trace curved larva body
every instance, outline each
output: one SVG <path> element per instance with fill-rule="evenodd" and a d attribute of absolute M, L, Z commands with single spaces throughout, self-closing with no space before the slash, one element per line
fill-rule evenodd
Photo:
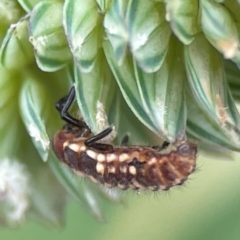
<path fill-rule="evenodd" d="M 127 146 L 115 147 L 111 150 L 102 151 L 90 148 L 85 145 L 85 141 L 89 138 L 85 137 L 81 137 L 75 138 L 75 135 L 64 130 L 61 130 L 54 135 L 53 146 L 54 152 L 58 158 L 66 164 L 78 174 L 89 178 L 93 181 L 106 185 L 108 187 L 113 187 L 117 186 L 122 189 L 132 188 L 133 189 L 149 189 L 154 191 L 159 189 L 166 190 L 176 185 L 181 185 L 195 169 L 196 163 L 196 159 L 197 147 L 194 143 L 186 141 L 180 141 L 170 145 L 168 148 L 159 152 L 149 147 Z"/>

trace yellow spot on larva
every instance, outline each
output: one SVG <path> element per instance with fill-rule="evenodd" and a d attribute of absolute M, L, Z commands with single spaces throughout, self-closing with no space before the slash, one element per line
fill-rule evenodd
<path fill-rule="evenodd" d="M 98 154 L 97 157 L 97 161 L 102 162 L 104 162 L 106 159 L 104 154 Z"/>
<path fill-rule="evenodd" d="M 122 153 L 119 157 L 119 161 L 122 162 L 127 161 L 129 158 L 128 154 L 124 153 Z"/>
<path fill-rule="evenodd" d="M 98 162 L 96 166 L 96 169 L 98 173 L 104 174 L 104 165 L 102 163 Z"/>
<path fill-rule="evenodd" d="M 89 157 L 96 160 L 97 156 L 97 152 L 96 154 L 95 152 L 91 150 L 87 150 L 86 152 Z"/>
<path fill-rule="evenodd" d="M 126 175 L 127 171 L 127 167 L 125 166 L 120 166 L 120 171 L 121 173 L 125 173 Z"/>
<path fill-rule="evenodd" d="M 107 154 L 107 162 L 111 162 L 117 160 L 117 156 L 114 154 Z"/>
<path fill-rule="evenodd" d="M 130 166 L 129 169 L 130 174 L 135 175 L 136 175 L 137 172 L 135 167 L 134 166 Z"/>
<path fill-rule="evenodd" d="M 81 153 L 82 152 L 86 151 L 86 146 L 84 145 L 83 144 L 80 148 Z"/>
<path fill-rule="evenodd" d="M 154 157 L 152 158 L 148 161 L 148 165 L 155 164 L 157 161 L 158 160 Z"/>
<path fill-rule="evenodd" d="M 116 171 L 115 167 L 113 166 L 108 166 L 108 173 L 115 173 Z"/>
<path fill-rule="evenodd" d="M 73 144 L 69 144 L 68 147 L 69 148 L 73 151 L 77 153 L 80 152 L 80 146 L 78 144 L 72 143 Z"/>

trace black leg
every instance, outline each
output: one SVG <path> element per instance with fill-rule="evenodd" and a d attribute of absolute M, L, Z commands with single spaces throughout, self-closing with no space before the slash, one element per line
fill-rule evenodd
<path fill-rule="evenodd" d="M 121 144 L 119 145 L 124 146 L 126 146 L 129 140 L 129 136 L 127 134 L 125 135 L 124 136 L 121 141 Z"/>
<path fill-rule="evenodd" d="M 166 141 L 165 140 L 161 146 L 152 146 L 153 149 L 157 151 L 160 151 L 168 147 L 170 143 Z"/>
<path fill-rule="evenodd" d="M 164 141 L 161 147 L 163 149 L 164 149 L 168 147 L 170 143 L 166 141 Z"/>
<path fill-rule="evenodd" d="M 113 129 L 111 128 L 113 127 L 108 127 L 108 128 L 96 135 L 86 140 L 85 143 L 86 146 L 90 147 L 97 141 L 102 139 L 111 133 Z"/>
<path fill-rule="evenodd" d="M 109 144 L 101 143 L 99 143 L 95 142 L 97 143 L 92 143 L 90 146 L 90 148 L 96 149 L 96 150 L 104 152 L 109 152 L 113 151 L 113 146 Z"/>
<path fill-rule="evenodd" d="M 68 123 L 72 125 L 76 126 L 80 128 L 85 128 L 90 130 L 86 123 L 85 122 L 72 117 L 68 112 L 69 109 L 74 100 L 75 96 L 75 88 L 73 85 L 73 88 L 72 86 L 68 95 L 60 99 L 56 104 L 56 108 L 59 112 L 62 119 Z"/>

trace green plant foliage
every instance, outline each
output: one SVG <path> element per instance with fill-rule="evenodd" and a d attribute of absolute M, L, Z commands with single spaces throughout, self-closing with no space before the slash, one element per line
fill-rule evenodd
<path fill-rule="evenodd" d="M 28 41 L 28 22 L 27 17 L 22 19 L 17 23 L 16 24 L 12 24 L 3 40 L 1 47 L 0 54 L 1 63 L 5 68 L 10 69 L 21 69 L 34 60 L 34 56 L 32 50 L 31 45 Z"/>
<path fill-rule="evenodd" d="M 18 221 L 7 220 L 8 213 L 3 207 L 14 199 L 5 192 L 11 192 L 15 185 L 11 185 L 12 189 L 0 189 L 0 209 L 3 219 L 0 224 L 7 225 L 20 223 L 26 217 L 33 216 L 54 224 L 64 223 L 64 212 L 67 194 L 73 196 L 80 205 L 99 220 L 104 220 L 102 199 L 114 202 L 121 202 L 121 197 L 118 192 L 113 194 L 100 186 L 79 179 L 68 169 L 61 165 L 54 155 L 51 145 L 54 134 L 62 127 L 63 123 L 54 107 L 55 103 L 67 94 L 73 84 L 76 89 L 76 104 L 69 112 L 76 117 L 82 116 L 94 135 L 113 124 L 114 130 L 110 142 L 119 145 L 123 137 L 128 133 L 130 145 L 160 146 L 164 140 L 173 143 L 179 140 L 194 141 L 199 147 L 200 153 L 206 153 L 217 158 L 240 151 L 240 126 L 239 103 L 240 96 L 239 69 L 239 52 L 240 6 L 239 1 L 229 0 L 222 1 L 202 0 L 85 0 L 51 0 L 47 1 L 35 0 L 0 0 L 0 93 L 1 97 L 0 110 L 0 138 L 0 164 L 19 162 L 18 177 L 22 168 L 26 170 L 28 192 L 22 192 L 26 204 Z M 2 180 L 7 183 L 10 179 L 6 177 Z"/>
<path fill-rule="evenodd" d="M 38 67 L 43 71 L 51 72 L 58 70 L 62 68 L 67 64 L 71 57 L 71 56 L 64 33 L 62 23 L 62 4 L 58 2 L 39 2 L 34 8 L 31 13 L 29 24 L 30 34 L 29 41 L 33 44 L 35 52 L 35 56 Z"/>
<path fill-rule="evenodd" d="M 65 30 L 72 53 L 76 63 L 80 69 L 84 72 L 88 72 L 92 71 L 96 58 L 99 47 L 99 39 L 101 31 L 101 16 L 98 11 L 97 4 L 94 0 L 80 1 L 82 0 L 70 0 L 65 2 L 63 11 L 64 15 L 64 26 Z"/>

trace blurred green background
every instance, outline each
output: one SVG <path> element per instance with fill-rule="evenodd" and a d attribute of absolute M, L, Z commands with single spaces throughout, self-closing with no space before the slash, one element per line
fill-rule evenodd
<path fill-rule="evenodd" d="M 239 101 L 239 27 L 240 5 L 236 1 L 219 1 L 203 0 L 202 1 L 141 1 L 137 18 L 131 22 L 130 10 L 140 1 L 126 1 L 129 5 L 123 12 L 126 16 L 124 20 L 130 24 L 123 26 L 122 14 L 107 6 L 113 1 L 83 1 L 78 5 L 81 11 L 85 5 L 85 10 L 79 19 L 79 11 L 74 14 L 65 6 L 71 6 L 78 1 L 61 1 L 71 3 L 70 5 L 60 5 L 60 1 L 42 1 L 39 0 L 0 1 L 0 42 L 2 41 L 1 64 L 10 70 L 1 70 L 1 154 L 4 156 L 14 153 L 21 161 L 26 162 L 33 177 L 31 179 L 34 183 L 32 187 L 35 191 L 31 200 L 43 212 L 53 216 L 49 209 L 56 214 L 56 210 L 64 207 L 65 200 L 57 206 L 57 200 L 61 199 L 60 194 L 67 196 L 61 185 L 56 181 L 53 183 L 51 176 L 54 176 L 45 163 L 45 165 L 38 158 L 37 153 L 23 127 L 22 120 L 28 126 L 36 123 L 47 141 L 52 131 L 57 129 L 57 120 L 61 124 L 56 111 L 53 112 L 54 102 L 66 93 L 69 78 L 78 83 L 78 103 L 88 100 L 88 104 L 80 110 L 92 130 L 94 124 L 96 100 L 102 100 L 111 115 L 110 122 L 115 124 L 120 134 L 130 129 L 133 136 L 131 140 L 135 144 L 134 136 L 138 141 L 148 139 L 146 131 L 138 130 L 136 118 L 125 112 L 124 104 L 114 105 L 116 102 L 111 100 L 115 97 L 114 89 L 120 93 L 115 81 L 120 85 L 127 84 L 127 89 L 122 88 L 122 93 L 129 97 L 132 93 L 135 96 L 142 95 L 146 82 L 149 84 L 149 96 L 155 95 L 151 91 L 151 81 L 146 81 L 146 75 L 132 63 L 132 53 L 134 61 L 144 60 L 150 56 L 155 58 L 157 52 L 159 68 L 164 60 L 163 67 L 151 76 L 160 76 L 166 80 L 158 82 L 155 89 L 165 89 L 166 83 L 173 87 L 164 92 L 166 96 L 172 96 L 170 90 L 176 88 L 179 99 L 176 101 L 180 115 L 177 114 L 175 103 L 168 97 L 167 105 L 150 105 L 159 103 L 159 98 L 148 98 L 148 93 L 143 100 L 138 96 L 135 103 L 130 101 L 127 104 L 138 113 L 138 117 L 147 127 L 146 120 L 138 111 L 142 109 L 145 112 L 145 103 L 147 103 L 155 120 L 158 120 L 159 106 L 162 108 L 161 121 L 154 122 L 168 134 L 168 127 L 182 116 L 182 120 L 185 126 L 185 113 L 181 110 L 186 102 L 188 108 L 188 127 L 193 126 L 190 132 L 197 139 L 206 139 L 206 144 L 214 138 L 217 143 L 230 149 L 239 149 L 240 139 L 239 139 L 240 118 L 235 108 L 235 103 L 229 96 L 225 73 L 230 86 L 230 92 Z M 167 192 L 148 192 L 139 194 L 130 190 L 122 193 L 124 204 L 114 204 L 106 201 L 103 203 L 106 222 L 98 222 L 84 209 L 72 200 L 67 206 L 65 225 L 61 227 L 50 226 L 27 217 L 26 223 L 17 228 L 1 228 L 0 239 L 64 239 L 74 240 L 240 240 L 240 154 L 229 153 L 229 159 L 224 152 L 222 159 L 209 154 L 207 159 L 200 150 L 198 155 L 196 171 L 183 186 L 175 187 Z M 106 43 L 106 35 L 111 40 L 111 22 L 116 23 L 118 38 L 116 38 L 115 51 L 121 39 L 122 52 L 120 56 L 128 55 L 124 66 L 119 69 Z M 65 70 L 54 72 L 71 62 L 90 60 L 94 69 L 88 75 L 75 66 L 76 71 L 67 78 Z M 79 35 L 88 36 L 87 32 L 81 32 L 85 28 L 88 30 L 88 16 L 94 16 L 91 33 L 94 38 L 85 38 L 86 49 L 91 49 L 90 54 L 79 55 Z M 181 88 L 170 85 L 180 80 L 182 88 L 187 80 L 190 85 L 191 94 L 196 95 L 183 101 Z M 149 32 L 150 39 L 138 53 L 138 38 L 131 38 L 133 32 L 137 37 L 144 29 Z M 66 183 L 69 180 L 61 171 L 59 177 L 67 189 L 74 185 L 71 183 L 66 187 Z M 148 24 L 152 23 L 154 27 L 152 36 L 147 28 L 148 25 L 142 25 L 145 16 Z M 161 36 L 160 48 L 157 51 L 151 51 Z M 74 27 L 76 22 L 84 23 L 79 33 Z M 98 62 L 95 64 L 98 42 L 101 42 Z M 172 110 L 173 116 L 165 119 L 166 109 Z M 20 19 L 27 13 L 35 13 L 30 18 Z M 59 171 L 58 165 L 51 166 L 55 173 Z M 238 68 L 228 60 L 225 60 L 226 57 L 238 65 Z M 42 71 L 52 71 L 54 74 L 45 74 Z M 19 107 L 19 91 L 21 92 L 21 102 Z M 20 117 L 19 110 L 27 116 Z M 168 57 L 164 52 L 171 49 Z M 97 3 L 102 3 L 100 12 Z M 151 63 L 148 70 L 154 71 Z M 111 73 L 117 70 L 117 77 Z M 135 84 L 136 79 L 143 84 Z M 181 123 L 173 127 L 181 128 Z M 99 37 L 95 30 L 100 29 Z M 196 73 L 193 76 L 185 71 Z M 116 125 L 125 127 L 124 131 Z M 35 65 L 35 59 L 41 71 Z M 122 121 L 126 114 L 126 123 Z M 197 130 L 192 123 L 197 123 Z M 54 15 L 56 21 L 51 21 Z M 33 56 L 34 47 L 36 59 Z M 124 3 L 124 0 L 115 2 Z M 89 108 L 93 117 L 90 117 Z M 70 53 L 72 51 L 75 61 Z"/>
<path fill-rule="evenodd" d="M 172 240 L 200 240 L 204 239 L 219 240 L 235 240 L 240 239 L 240 190 L 239 186 L 240 180 L 240 155 L 236 154 L 233 159 L 224 160 L 220 159 L 206 159 L 200 151 L 198 159 L 198 166 L 196 171 L 184 185 L 166 192 L 149 192 L 138 195 L 132 191 L 123 192 L 124 203 L 116 205 L 108 203 L 104 205 L 106 221 L 104 223 L 100 223 L 95 220 L 76 203 L 72 201 L 67 208 L 65 226 L 57 229 L 34 222 L 29 221 L 20 228 L 8 229 L 1 229 L 0 234 L 0 239 L 22 239 L 29 240 L 56 239 L 61 240 L 69 239 L 74 240 L 80 239 L 101 240 L 112 239 L 153 240 L 157 239 Z"/>

